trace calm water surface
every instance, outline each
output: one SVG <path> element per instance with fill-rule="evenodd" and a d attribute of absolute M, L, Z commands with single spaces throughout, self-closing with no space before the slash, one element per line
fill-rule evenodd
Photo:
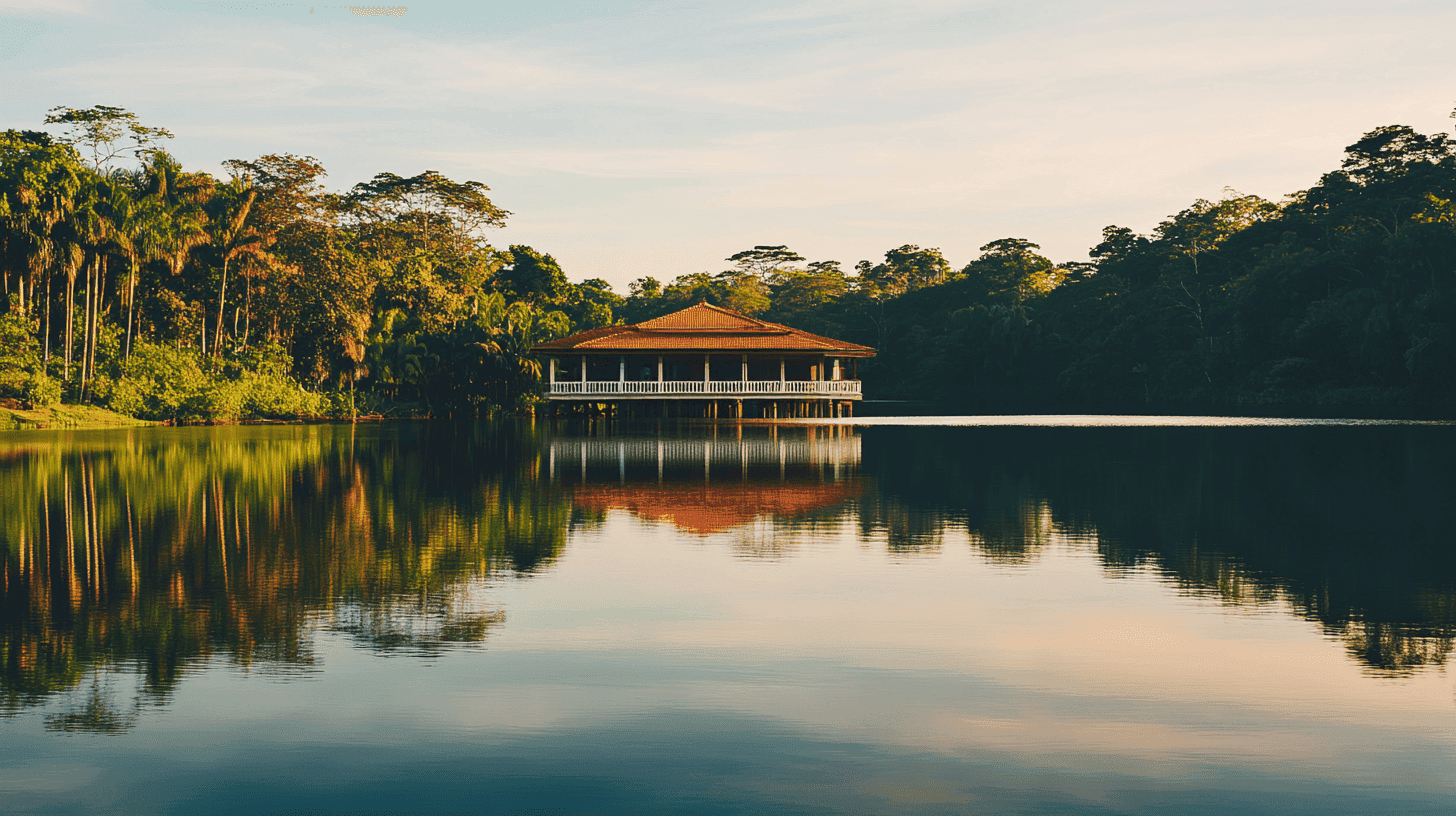
<path fill-rule="evenodd" d="M 882 813 L 1075 814 L 1456 813 L 1456 698 L 1447 665 L 1456 631 L 1456 425 L 1058 419 L 937 420 L 933 423 L 650 426 L 609 430 L 523 424 L 231 427 L 0 435 L 0 811 L 26 813 Z"/>

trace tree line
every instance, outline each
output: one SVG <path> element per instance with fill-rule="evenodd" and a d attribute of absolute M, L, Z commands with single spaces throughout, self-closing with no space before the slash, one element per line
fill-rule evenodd
<path fill-rule="evenodd" d="M 161 147 L 172 136 L 119 107 L 55 108 L 46 119 L 58 132 L 8 131 L 0 136 L 0 397 L 89 402 L 145 418 L 186 419 L 406 410 L 439 414 L 522 409 L 540 396 L 542 365 L 527 353 L 538 342 L 581 330 L 653 318 L 700 300 L 880 350 L 861 370 L 869 395 L 1027 408 L 1175 402 L 1196 405 L 1283 403 L 1419 407 L 1447 411 L 1456 406 L 1456 339 L 1451 330 L 1456 253 L 1456 144 L 1445 134 L 1425 135 L 1403 126 L 1378 127 L 1347 148 L 1340 168 L 1278 202 L 1229 190 L 1218 200 L 1197 200 L 1144 234 L 1108 225 L 1086 261 L 1053 262 L 1029 239 L 1009 237 L 989 242 L 965 266 L 953 267 L 938 249 L 906 244 L 845 270 L 837 260 L 810 261 L 785 245 L 760 245 L 728 257 L 728 270 L 633 280 L 624 298 L 599 278 L 572 284 L 552 256 L 528 246 L 493 247 L 486 238 L 511 215 L 491 202 L 486 185 L 427 171 L 408 178 L 384 172 L 339 194 L 326 190 L 318 160 L 285 153 L 225 162 L 228 179 L 187 171 Z"/>
<path fill-rule="evenodd" d="M 224 162 L 229 178 L 188 171 L 161 146 L 173 135 L 120 108 L 101 106 L 88 109 L 56 108 L 45 120 L 59 132 L 5 131 L 0 144 L 0 395 L 46 405 L 61 400 L 96 404 L 148 419 L 192 419 L 339 414 L 397 402 L 449 413 L 513 408 L 533 393 L 541 368 L 525 351 L 539 341 L 612 322 L 601 281 L 568 284 L 553 258 L 525 246 L 497 249 L 485 237 L 510 216 L 489 199 L 487 186 L 426 171 L 410 178 L 384 172 L 339 194 L 323 188 L 324 168 L 312 157 L 278 154 Z M 550 302 L 517 297 L 510 282 L 544 276 L 561 280 Z"/>
<path fill-rule="evenodd" d="M 883 398 L 922 399 L 1029 410 L 1146 404 L 1213 406 L 1261 404 L 1402 407 L 1450 414 L 1456 402 L 1456 143 L 1446 134 L 1425 135 L 1403 126 L 1386 126 L 1367 133 L 1347 148 L 1340 168 L 1278 202 L 1227 190 L 1219 200 L 1198 200 L 1142 235 L 1125 226 L 1107 226 L 1086 261 L 1054 263 L 1030 240 L 1006 237 L 983 245 L 979 257 L 956 269 L 934 248 L 906 245 L 888 251 L 881 262 L 861 261 L 848 273 L 836 261 L 809 262 L 786 246 L 759 246 L 731 257 L 735 267 L 718 275 L 686 275 L 665 286 L 649 276 L 635 281 L 621 311 L 630 322 L 678 308 L 701 297 L 764 318 L 877 348 L 880 356 L 860 367 L 867 393 Z"/>

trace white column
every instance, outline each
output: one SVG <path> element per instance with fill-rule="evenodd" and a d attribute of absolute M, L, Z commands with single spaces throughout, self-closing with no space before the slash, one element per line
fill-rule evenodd
<path fill-rule="evenodd" d="M 745 382 L 747 381 L 747 354 L 742 355 L 741 380 Z"/>
<path fill-rule="evenodd" d="M 840 361 L 838 358 L 834 358 L 833 363 L 833 374 L 832 379 L 836 381 L 841 380 L 841 372 Z"/>
<path fill-rule="evenodd" d="M 785 359 L 781 356 L 779 360 L 780 364 L 780 374 L 779 381 L 781 386 L 780 391 L 783 391 L 785 380 Z"/>
<path fill-rule="evenodd" d="M 664 370 L 663 355 L 658 355 L 657 360 L 657 378 L 658 382 L 662 382 L 664 378 L 663 376 Z"/>
<path fill-rule="evenodd" d="M 554 357 L 549 358 L 548 371 L 548 384 L 554 386 L 556 379 L 556 367 L 557 359 Z"/>
<path fill-rule="evenodd" d="M 581 381 L 584 385 L 587 379 L 587 356 L 583 354 L 581 358 Z"/>
<path fill-rule="evenodd" d="M 706 384 L 710 379 L 710 359 L 709 355 L 705 355 L 704 374 L 705 391 L 707 387 Z"/>
<path fill-rule="evenodd" d="M 625 381 L 625 355 L 619 355 L 619 382 Z"/>

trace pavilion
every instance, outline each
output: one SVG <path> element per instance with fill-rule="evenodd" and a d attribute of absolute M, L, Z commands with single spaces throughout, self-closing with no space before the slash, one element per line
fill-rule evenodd
<path fill-rule="evenodd" d="M 594 329 L 535 346 L 530 352 L 548 358 L 548 400 L 556 404 L 595 408 L 616 414 L 717 418 L 768 418 L 850 416 L 853 402 L 862 399 L 857 372 L 857 359 L 874 357 L 875 349 L 824 337 L 757 319 L 703 302 L 679 311 L 632 325 Z"/>

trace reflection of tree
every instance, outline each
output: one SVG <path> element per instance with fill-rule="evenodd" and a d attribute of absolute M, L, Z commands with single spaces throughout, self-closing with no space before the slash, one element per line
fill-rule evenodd
<path fill-rule="evenodd" d="M 903 555 L 930 554 L 940 551 L 944 531 L 954 523 L 941 508 L 915 508 L 897 500 L 893 495 L 877 492 L 865 494 L 858 508 L 859 533 L 863 538 L 871 538 L 882 535 L 890 552 Z"/>
<path fill-rule="evenodd" d="M 61 437 L 0 452 L 0 542 L 4 556 L 0 601 L 0 710 L 14 711 L 75 687 L 99 664 L 135 664 L 146 696 L 164 699 L 192 665 L 219 655 L 240 666 L 306 666 L 312 662 L 309 633 L 316 624 L 347 631 L 374 648 L 429 652 L 484 639 L 502 613 L 475 609 L 462 586 L 473 578 L 503 571 L 524 574 L 547 568 L 561 552 L 570 509 L 563 499 L 533 483 L 538 444 L 521 433 L 436 423 L 394 431 L 346 426 L 140 431 Z M 95 702 L 55 719 L 55 728 L 109 722 Z"/>
<path fill-rule="evenodd" d="M 864 433 L 864 470 L 875 478 L 881 493 L 861 506 L 861 524 L 867 532 L 883 531 L 892 547 L 927 546 L 926 530 L 962 528 L 988 560 L 1017 564 L 1034 558 L 1054 534 L 1092 543 L 1111 576 L 1149 569 L 1191 594 L 1212 596 L 1233 605 L 1283 604 L 1342 641 L 1353 658 L 1374 672 L 1398 674 L 1445 663 L 1456 637 L 1456 551 L 1448 546 L 1454 474 L 1447 465 L 1456 429 L 1431 427 L 1133 428 L 1001 428 L 950 429 L 882 428 Z"/>
<path fill-rule="evenodd" d="M 1027 564 L 1050 543 L 1055 526 L 1045 500 L 1038 496 L 1030 480 L 1005 474 L 983 473 L 975 488 L 959 494 L 947 479 L 956 479 L 958 463 L 948 459 L 924 458 L 905 470 L 897 468 L 890 481 L 880 482 L 882 491 L 863 500 L 859 512 L 861 536 L 868 538 L 883 536 L 890 551 L 897 554 L 938 553 L 948 530 L 965 530 L 977 550 L 989 560 L 1004 565 Z M 908 482 L 893 482 L 904 477 Z"/>
<path fill-rule="evenodd" d="M 482 642 L 492 628 L 504 622 L 504 613 L 498 610 L 485 612 L 463 609 L 458 600 L 442 594 L 435 594 L 420 598 L 397 598 L 369 603 L 342 604 L 334 609 L 329 631 L 352 635 L 355 639 L 379 652 L 402 651 L 423 656 L 440 654 L 450 647 Z"/>
<path fill-rule="evenodd" d="M 45 718 L 45 729 L 52 731 L 122 734 L 135 725 L 137 718 L 135 711 L 120 711 L 102 681 L 99 666 L 94 672 L 93 682 L 89 692 L 80 706 L 64 712 L 50 715 Z"/>

